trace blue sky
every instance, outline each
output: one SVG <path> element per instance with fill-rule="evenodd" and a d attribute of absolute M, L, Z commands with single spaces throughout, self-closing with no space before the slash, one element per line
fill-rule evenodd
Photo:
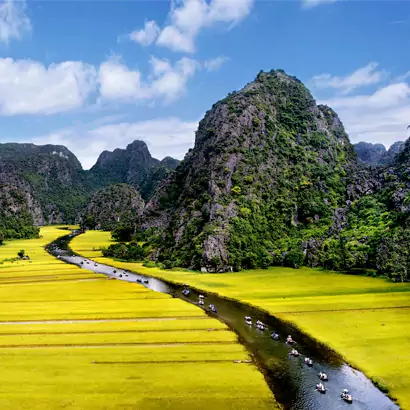
<path fill-rule="evenodd" d="M 387 144 L 407 138 L 406 128 L 410 121 L 410 3 L 402 1 L 299 0 L 289 1 L 219 0 L 137 1 L 7 1 L 0 2 L 0 142 L 8 141 L 64 144 L 75 153 L 86 168 L 91 167 L 102 150 L 125 146 L 135 139 L 145 140 L 154 156 L 161 158 L 167 155 L 182 158 L 194 141 L 194 133 L 198 122 L 213 103 L 254 79 L 259 70 L 281 68 L 302 80 L 311 90 L 317 101 L 329 104 L 338 112 L 353 142 L 362 140 Z"/>

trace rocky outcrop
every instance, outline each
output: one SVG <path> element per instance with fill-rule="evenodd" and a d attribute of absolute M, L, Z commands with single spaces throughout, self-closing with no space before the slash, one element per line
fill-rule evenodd
<path fill-rule="evenodd" d="M 0 184 L 0 236 L 2 240 L 16 238 L 30 238 L 36 236 L 38 233 L 38 229 L 33 226 L 35 221 L 31 213 L 33 211 L 40 211 L 39 205 L 35 203 L 30 193 L 21 190 L 15 186 L 10 184 Z M 39 216 L 37 217 L 41 218 L 41 214 L 36 216 Z"/>
<path fill-rule="evenodd" d="M 330 223 L 334 209 L 345 203 L 347 186 L 353 183 L 352 177 L 357 171 L 356 154 L 338 117 L 329 107 L 317 105 L 307 88 L 298 80 L 279 70 L 259 74 L 256 80 L 214 105 L 199 124 L 194 147 L 148 203 L 144 223 L 145 228 L 155 226 L 164 230 L 158 259 L 171 259 L 182 265 L 217 272 L 234 268 L 267 265 L 283 237 L 292 236 L 295 230 L 307 228 L 313 224 Z"/>
<path fill-rule="evenodd" d="M 170 170 L 175 168 L 178 161 L 166 156 L 162 162 L 152 158 L 145 143 L 141 141 L 135 141 L 124 150 L 119 149 L 112 152 L 103 152 L 91 171 L 84 171 L 78 159 L 66 147 L 57 145 L 49 145 L 39 146 L 32 144 L 20 144 L 14 143 L 0 144 L 0 192 L 3 186 L 10 186 L 24 196 L 24 200 L 27 206 L 27 211 L 31 214 L 35 225 L 77 222 L 79 212 L 83 210 L 87 202 L 95 191 L 113 183 L 130 182 L 135 186 L 144 188 L 144 196 L 148 198 L 167 175 Z"/>
<path fill-rule="evenodd" d="M 115 184 L 100 190 L 93 195 L 85 210 L 82 220 L 83 224 L 92 229 L 112 230 L 119 224 L 128 224 L 136 222 L 141 216 L 145 205 L 138 191 L 130 185 L 124 184 Z"/>
<path fill-rule="evenodd" d="M 145 142 L 137 140 L 127 146 L 126 149 L 117 149 L 112 152 L 104 151 L 99 157 L 96 163 L 89 172 L 89 177 L 92 182 L 92 185 L 101 187 L 116 183 L 126 183 L 133 186 L 140 191 L 144 199 L 149 199 L 159 184 L 166 176 L 168 172 L 176 167 L 179 162 L 173 158 L 167 157 L 160 161 L 152 157 Z"/>
<path fill-rule="evenodd" d="M 404 141 L 398 141 L 392 144 L 388 150 L 386 150 L 385 146 L 381 144 L 375 144 L 364 142 L 360 142 L 354 145 L 355 150 L 359 159 L 366 164 L 375 166 L 392 164 L 395 158 L 404 148 Z"/>
<path fill-rule="evenodd" d="M 381 159 L 387 152 L 385 146 L 381 144 L 375 144 L 364 142 L 362 141 L 354 145 L 355 150 L 358 157 L 361 161 L 367 164 L 373 165 L 377 165 L 380 163 Z"/>
<path fill-rule="evenodd" d="M 8 144 L 0 144 L 0 184 L 6 184 L 12 186 L 23 194 L 29 211 L 34 219 L 34 223 L 40 225 L 47 223 L 73 222 L 75 218 L 76 208 L 82 205 L 82 201 L 85 196 L 85 188 L 83 182 L 83 173 L 81 165 L 77 159 L 66 147 L 53 145 L 37 146 L 33 144 L 22 144 L 10 143 Z"/>

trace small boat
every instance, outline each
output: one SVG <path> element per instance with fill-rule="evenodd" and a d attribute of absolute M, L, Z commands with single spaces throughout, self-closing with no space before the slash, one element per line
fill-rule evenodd
<path fill-rule="evenodd" d="M 150 283 L 149 282 L 149 280 L 144 280 L 143 282 L 146 284 Z"/>
<path fill-rule="evenodd" d="M 94 265 L 94 267 L 97 267 L 98 266 L 96 262 Z"/>
<path fill-rule="evenodd" d="M 344 389 L 342 393 L 341 394 L 341 398 L 348 403 L 352 403 L 353 402 L 353 398 L 352 397 L 349 393 L 347 389 Z"/>
<path fill-rule="evenodd" d="M 204 305 L 204 300 L 203 299 L 199 299 L 198 303 L 201 307 L 202 306 Z"/>
<path fill-rule="evenodd" d="M 137 280 L 138 283 L 142 283 L 142 281 L 139 277 Z"/>
<path fill-rule="evenodd" d="M 88 264 L 89 264 L 89 261 L 85 262 Z"/>
<path fill-rule="evenodd" d="M 278 340 L 279 338 L 279 337 L 278 333 L 274 332 L 271 334 L 272 339 L 274 340 Z"/>
<path fill-rule="evenodd" d="M 119 274 L 120 279 L 123 275 L 121 274 Z"/>
<path fill-rule="evenodd" d="M 216 305 L 210 304 L 208 308 L 209 308 L 209 310 L 213 313 L 217 313 L 218 311 L 216 307 L 214 306 Z"/>
<path fill-rule="evenodd" d="M 311 367 L 313 365 L 313 361 L 309 358 L 307 356 L 304 360 L 304 363 Z"/>
<path fill-rule="evenodd" d="M 297 357 L 299 356 L 299 352 L 295 349 L 292 349 L 290 353 L 289 354 L 294 356 Z"/>
<path fill-rule="evenodd" d="M 190 294 L 190 290 L 188 289 L 184 289 L 182 292 L 182 293 L 184 296 L 188 296 Z"/>
<path fill-rule="evenodd" d="M 252 318 L 249 316 L 245 316 L 245 317 L 244 319 L 246 324 L 251 326 L 252 324 Z"/>
<path fill-rule="evenodd" d="M 326 389 L 324 385 L 321 383 L 320 383 L 316 385 L 316 390 L 322 393 L 326 393 Z"/>
<path fill-rule="evenodd" d="M 328 377 L 326 373 L 322 372 L 321 371 L 318 375 L 318 376 L 320 379 L 320 380 L 324 381 L 328 381 Z"/>
<path fill-rule="evenodd" d="M 291 335 L 288 335 L 286 342 L 289 344 L 293 344 L 295 343 L 294 340 L 293 340 Z"/>
<path fill-rule="evenodd" d="M 258 320 L 256 323 L 256 328 L 262 331 L 264 331 L 266 329 L 266 325 L 262 322 Z"/>
<path fill-rule="evenodd" d="M 118 272 L 115 270 L 113 270 L 113 273 L 116 274 Z"/>
<path fill-rule="evenodd" d="M 204 297 L 201 293 L 199 296 L 199 299 L 204 299 Z"/>

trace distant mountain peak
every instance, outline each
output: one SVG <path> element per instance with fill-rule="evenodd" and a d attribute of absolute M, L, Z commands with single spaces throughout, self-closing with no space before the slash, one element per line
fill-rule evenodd
<path fill-rule="evenodd" d="M 404 141 L 398 141 L 394 143 L 390 146 L 389 150 L 386 150 L 385 145 L 377 143 L 375 144 L 367 142 L 362 141 L 354 145 L 355 150 L 358 157 L 363 163 L 376 166 L 381 165 L 388 165 L 392 163 L 397 155 L 404 149 Z"/>

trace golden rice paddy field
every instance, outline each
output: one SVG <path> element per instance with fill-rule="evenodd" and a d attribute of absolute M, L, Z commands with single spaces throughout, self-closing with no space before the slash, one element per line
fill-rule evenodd
<path fill-rule="evenodd" d="M 103 258 L 98 251 L 99 247 L 108 245 L 110 241 L 110 233 L 91 231 L 74 239 L 72 246 L 75 251 L 104 263 L 177 282 L 189 284 L 200 289 L 213 292 L 257 306 L 280 318 L 291 322 L 315 338 L 325 343 L 344 356 L 347 361 L 364 372 L 375 381 L 388 389 L 391 397 L 397 398 L 402 409 L 410 409 L 410 284 L 394 284 L 382 279 L 345 275 L 306 268 L 296 270 L 285 268 L 275 268 L 227 274 L 200 274 L 192 272 L 166 271 L 155 268 L 147 268 L 137 263 L 125 263 Z"/>
<path fill-rule="evenodd" d="M 278 408 L 262 375 L 252 363 L 243 363 L 249 358 L 247 352 L 237 341 L 235 334 L 219 321 L 207 317 L 201 309 L 177 299 L 151 291 L 139 285 L 112 280 L 65 263 L 51 256 L 44 250 L 44 246 L 65 233 L 55 227 L 41 228 L 42 238 L 34 240 L 11 241 L 0 249 L 0 409 L 179 409 L 183 408 L 204 409 L 257 409 Z M 24 249 L 32 260 L 13 262 L 3 260 L 15 257 L 19 249 Z"/>

